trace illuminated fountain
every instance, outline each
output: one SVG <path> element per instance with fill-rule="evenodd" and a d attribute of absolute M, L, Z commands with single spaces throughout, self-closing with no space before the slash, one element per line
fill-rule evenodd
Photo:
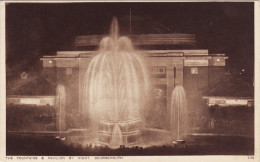
<path fill-rule="evenodd" d="M 142 109 L 144 106 L 146 97 L 148 93 L 149 84 L 148 79 L 148 73 L 141 58 L 136 51 L 135 51 L 129 38 L 125 37 L 118 37 L 118 24 L 116 19 L 114 17 L 111 26 L 110 36 L 103 38 L 100 44 L 99 50 L 96 56 L 93 57 L 87 69 L 85 77 L 85 95 L 84 102 L 86 113 L 91 120 L 91 126 L 92 130 L 97 132 L 97 142 L 112 147 L 118 147 L 121 145 L 130 146 L 138 143 L 140 132 L 140 128 L 142 116 Z"/>
<path fill-rule="evenodd" d="M 58 128 L 57 129 L 59 132 L 59 136 L 54 137 L 61 140 L 65 140 L 65 136 L 64 138 L 61 134 L 62 130 L 63 132 L 66 128 L 65 121 L 65 111 L 64 111 L 66 103 L 66 96 L 65 87 L 62 85 L 58 85 L 56 89 L 56 94 L 55 105 L 57 106 L 55 106 L 57 110 L 56 112 L 57 112 L 56 116 L 58 120 L 57 119 L 57 123 L 56 123 Z"/>
<path fill-rule="evenodd" d="M 186 112 L 186 98 L 184 88 L 181 86 L 176 86 L 173 91 L 172 93 L 171 106 L 171 129 L 173 134 L 173 138 L 175 142 L 179 143 L 180 142 L 184 142 L 185 132 L 186 122 L 185 118 L 187 113 Z"/>

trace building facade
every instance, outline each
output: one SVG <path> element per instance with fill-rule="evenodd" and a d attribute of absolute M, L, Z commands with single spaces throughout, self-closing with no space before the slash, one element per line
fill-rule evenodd
<path fill-rule="evenodd" d="M 149 119 L 151 126 L 156 128 L 163 129 L 169 129 L 171 102 L 172 91 L 176 85 L 182 85 L 185 89 L 187 101 L 187 108 L 191 114 L 201 108 L 203 93 L 211 86 L 222 80 L 225 76 L 225 68 L 227 56 L 224 54 L 209 54 L 208 49 L 194 49 L 195 35 L 185 34 L 151 35 L 130 36 L 133 43 L 136 47 L 149 45 L 148 49 L 140 49 L 139 51 L 143 58 L 145 63 L 149 70 L 153 87 L 154 97 L 154 103 L 150 109 L 151 113 L 152 119 Z M 86 127 L 86 124 L 80 124 L 76 121 L 84 116 L 82 116 L 84 108 L 84 91 L 85 73 L 92 58 L 96 55 L 97 51 L 95 50 L 83 50 L 83 47 L 97 45 L 102 37 L 103 36 L 81 36 L 76 38 L 75 44 L 78 50 L 73 51 L 58 51 L 55 56 L 45 56 L 41 59 L 43 63 L 45 76 L 50 80 L 55 80 L 57 85 L 61 85 L 65 87 L 66 97 L 66 104 L 64 110 L 65 114 L 62 120 L 66 123 L 63 127 L 64 130 L 82 127 Z M 174 49 L 156 49 L 157 45 L 178 45 L 178 47 Z M 184 48 L 182 49 L 180 45 L 191 46 L 190 49 Z M 78 124 L 71 125 L 71 123 L 78 123 Z"/>

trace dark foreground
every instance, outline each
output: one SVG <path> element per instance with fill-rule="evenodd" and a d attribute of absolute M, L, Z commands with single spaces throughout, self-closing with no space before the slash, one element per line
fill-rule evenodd
<path fill-rule="evenodd" d="M 170 143 L 165 145 L 157 146 L 145 147 L 147 148 L 139 147 L 133 147 L 127 148 L 122 146 L 121 148 L 115 149 L 111 149 L 107 147 L 98 147 L 90 145 L 70 144 L 68 145 L 61 141 L 56 139 L 52 136 L 31 135 L 11 134 L 7 134 L 7 155 L 9 156 L 13 155 L 34 156 L 54 156 L 52 155 L 61 156 L 105 156 L 109 155 L 111 156 L 116 155 L 123 156 L 146 155 L 254 155 L 254 137 L 225 136 L 203 135 L 192 135 L 188 136 L 185 144 L 181 144 L 175 145 Z"/>
<path fill-rule="evenodd" d="M 214 107 L 208 108 L 202 113 L 194 113 L 189 117 L 192 122 L 190 132 L 194 134 L 187 136 L 186 143 L 179 145 L 173 145 L 171 141 L 171 136 L 163 131 L 157 131 L 160 129 L 143 130 L 140 138 L 139 139 L 139 147 L 121 148 L 113 150 L 107 147 L 97 147 L 90 144 L 91 139 L 90 132 L 72 132 L 65 134 L 67 140 L 61 141 L 56 139 L 54 134 L 47 134 L 46 132 L 56 132 L 56 120 L 55 109 L 52 107 L 32 107 L 16 106 L 11 107 L 7 108 L 7 155 L 52 155 L 63 156 L 98 155 L 254 155 L 254 108 L 240 107 L 224 107 L 226 108 Z M 72 120 L 67 120 L 67 125 L 69 128 L 69 123 L 73 123 Z M 45 132 L 44 134 L 36 133 L 37 132 Z M 21 132 L 32 132 L 26 134 Z M 79 128 L 74 125 L 73 127 Z M 75 122 L 79 123 L 83 122 Z"/>

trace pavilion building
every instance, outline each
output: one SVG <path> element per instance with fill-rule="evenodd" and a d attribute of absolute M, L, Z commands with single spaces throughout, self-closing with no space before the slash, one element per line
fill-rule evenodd
<path fill-rule="evenodd" d="M 212 85 L 214 85 L 225 78 L 226 69 L 225 68 L 228 57 L 224 54 L 209 54 L 209 49 L 196 49 L 196 40 L 194 34 L 188 34 L 175 33 L 171 34 L 150 34 L 132 35 L 128 36 L 132 41 L 135 47 L 140 50 L 149 69 L 149 73 L 153 77 L 154 93 L 156 97 L 156 102 L 154 105 L 155 115 L 157 119 L 166 119 L 157 126 L 157 128 L 168 129 L 169 126 L 170 116 L 171 95 L 173 90 L 176 85 L 182 85 L 184 88 L 186 93 L 188 110 L 192 113 L 201 109 L 203 93 L 207 91 Z M 98 47 L 99 43 L 104 36 L 102 35 L 86 35 L 82 36 L 77 36 L 75 40 L 75 50 L 71 51 L 58 51 L 55 56 L 45 56 L 41 58 L 44 69 L 44 75 L 48 80 L 52 80 L 58 85 L 62 85 L 65 87 L 66 95 L 66 107 L 62 110 L 66 115 L 63 116 L 63 120 L 71 123 L 71 119 L 66 119 L 70 116 L 73 120 L 79 118 L 79 114 L 83 114 L 84 105 L 83 104 L 85 74 L 91 60 L 96 53 L 95 47 Z M 63 129 L 68 129 L 77 127 L 65 122 Z"/>

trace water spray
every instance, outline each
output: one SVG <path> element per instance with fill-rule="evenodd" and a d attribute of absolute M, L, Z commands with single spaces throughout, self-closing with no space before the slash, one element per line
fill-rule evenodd
<path fill-rule="evenodd" d="M 62 110 L 65 106 L 65 87 L 61 85 L 59 85 L 57 86 L 57 90 L 56 94 L 57 92 L 56 101 L 56 105 L 58 108 L 59 117 L 58 122 L 59 128 L 58 132 L 59 130 L 59 136 L 57 136 L 54 138 L 61 140 L 65 140 L 65 137 L 61 135 L 62 131 Z"/>
<path fill-rule="evenodd" d="M 185 135 L 185 126 L 186 108 L 186 100 L 184 88 L 181 86 L 179 85 L 175 87 L 172 93 L 171 106 L 171 130 L 173 133 L 173 139 L 174 137 L 173 143 L 185 143 L 184 139 Z"/>
<path fill-rule="evenodd" d="M 89 113 L 94 126 L 101 125 L 95 130 L 98 130 L 98 141 L 111 147 L 120 147 L 120 145 L 127 145 L 136 143 L 138 141 L 139 131 L 140 117 L 140 111 L 145 101 L 142 99 L 148 97 L 148 73 L 142 59 L 134 49 L 131 40 L 125 36 L 119 37 L 118 26 L 118 21 L 114 17 L 111 24 L 110 35 L 102 39 L 98 53 L 95 57 L 93 57 L 87 69 L 85 77 L 85 108 Z M 133 142 L 127 140 L 130 134 L 136 138 Z"/>

